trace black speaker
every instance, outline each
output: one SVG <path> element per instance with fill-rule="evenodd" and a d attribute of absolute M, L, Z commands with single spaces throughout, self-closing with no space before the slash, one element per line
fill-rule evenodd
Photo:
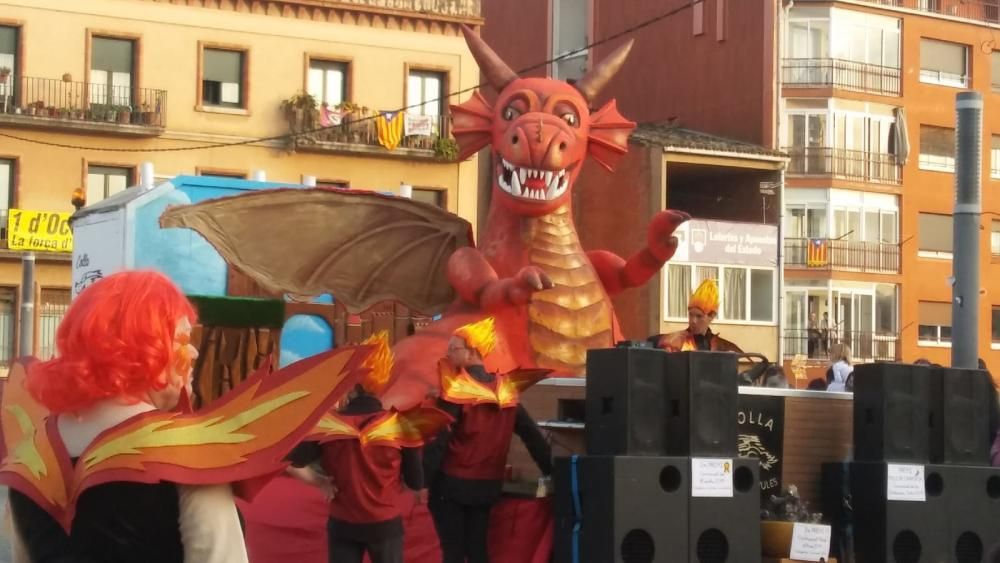
<path fill-rule="evenodd" d="M 639 347 L 619 347 L 615 348 L 589 350 L 587 356 L 586 415 L 585 436 L 587 453 L 594 455 L 662 455 L 667 451 L 664 375 L 666 352 L 658 349 Z"/>
<path fill-rule="evenodd" d="M 927 493 L 925 502 L 887 501 L 888 463 L 854 462 L 847 464 L 823 464 L 824 512 L 829 514 L 835 524 L 835 540 L 843 535 L 843 509 L 845 505 L 850 507 L 850 524 L 853 530 L 853 550 L 856 563 L 937 563 L 954 561 L 948 557 L 947 524 L 946 506 L 936 489 L 937 485 L 931 473 L 925 473 Z"/>
<path fill-rule="evenodd" d="M 889 363 L 857 365 L 854 371 L 854 459 L 858 461 L 880 462 L 885 461 L 905 463 L 926 463 L 929 459 L 930 427 L 932 423 L 929 412 L 931 377 L 931 367 Z"/>
<path fill-rule="evenodd" d="M 574 472 L 573 458 L 556 458 L 554 472 L 554 562 L 559 563 L 674 563 L 684 561 L 692 563 L 756 563 L 760 561 L 759 488 L 757 460 L 733 458 L 733 497 L 691 498 L 691 459 L 686 457 L 578 456 Z"/>
<path fill-rule="evenodd" d="M 931 371 L 930 442 L 929 460 L 937 464 L 957 464 L 971 466 L 990 466 L 990 446 L 992 442 L 989 417 L 990 388 L 992 384 L 988 373 L 980 370 L 937 368 Z"/>
<path fill-rule="evenodd" d="M 572 458 L 556 458 L 554 469 L 554 554 L 556 563 L 666 563 L 680 560 L 687 551 L 690 460 L 684 458 L 605 456 L 580 456 L 576 458 L 575 477 Z M 574 559 L 574 548 L 579 556 Z"/>
<path fill-rule="evenodd" d="M 688 562 L 693 563 L 760 563 L 761 551 L 759 461 L 755 459 L 735 458 L 733 462 L 733 497 L 691 497 L 689 507 Z"/>
<path fill-rule="evenodd" d="M 683 352 L 667 354 L 666 362 L 667 455 L 721 457 L 733 457 L 737 456 L 738 418 L 738 376 L 737 355 L 726 352 Z"/>
<path fill-rule="evenodd" d="M 927 477 L 928 495 L 932 495 L 943 503 L 946 514 L 944 529 L 946 535 L 945 544 L 949 552 L 949 561 L 960 563 L 978 563 L 988 561 L 987 557 L 993 549 L 1000 547 L 1000 468 L 951 465 L 928 465 L 925 469 Z"/>

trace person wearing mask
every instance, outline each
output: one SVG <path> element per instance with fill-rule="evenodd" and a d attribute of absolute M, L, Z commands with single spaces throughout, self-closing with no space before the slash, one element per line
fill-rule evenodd
<path fill-rule="evenodd" d="M 519 402 L 519 394 L 548 374 L 552 370 L 519 370 L 505 374 L 489 373 L 483 363 L 496 346 L 494 319 L 489 317 L 478 322 L 463 326 L 454 332 L 449 342 L 447 356 L 439 362 L 440 384 L 439 407 L 454 418 L 455 422 L 426 447 L 424 453 L 425 474 L 431 482 L 429 505 L 439 537 L 444 563 L 488 563 L 488 533 L 491 507 L 500 499 L 509 448 L 513 435 L 517 433 L 545 478 L 552 474 L 551 448 L 529 414 Z"/>
<path fill-rule="evenodd" d="M 652 336 L 648 340 L 656 347 L 670 352 L 693 351 L 725 351 L 742 353 L 741 349 L 734 343 L 724 339 L 712 332 L 710 326 L 717 316 L 719 308 L 719 291 L 715 280 L 705 279 L 689 299 L 688 310 L 688 317 L 689 323 L 686 329 L 671 333 Z"/>
<path fill-rule="evenodd" d="M 441 410 L 420 406 L 403 412 L 385 409 L 378 396 L 389 386 L 393 360 L 387 333 L 383 330 L 362 343 L 376 348 L 362 367 L 369 370 L 352 392 L 345 406 L 328 414 L 318 423 L 316 433 L 294 451 L 291 457 L 294 466 L 287 472 L 306 483 L 319 487 L 329 501 L 328 538 L 330 563 L 362 563 L 366 554 L 372 563 L 403 563 L 404 532 L 402 514 L 397 500 L 405 487 L 417 494 L 418 502 L 426 502 L 420 451 L 427 437 L 432 436 L 453 419 Z M 318 462 L 324 474 L 319 474 L 308 465 Z"/>
<path fill-rule="evenodd" d="M 13 365 L 3 395 L 3 448 L 8 454 L 0 467 L 0 483 L 10 486 L 14 563 L 65 561 L 88 563 L 247 563 L 247 554 L 234 498 L 235 486 L 261 486 L 285 467 L 280 459 L 314 428 L 318 420 L 350 387 L 362 356 L 355 347 L 326 353 L 274 372 L 262 368 L 233 390 L 230 396 L 197 413 L 190 410 L 193 362 L 199 356 L 190 336 L 198 317 L 188 300 L 170 280 L 155 271 L 123 271 L 99 280 L 84 289 L 71 304 L 56 334 L 58 355 L 49 361 L 23 360 Z"/>

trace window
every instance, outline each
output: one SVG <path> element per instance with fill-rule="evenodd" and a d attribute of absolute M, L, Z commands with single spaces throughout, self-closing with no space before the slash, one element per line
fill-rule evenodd
<path fill-rule="evenodd" d="M 414 70 L 410 70 L 408 74 L 407 93 L 408 114 L 440 117 L 443 113 L 446 82 L 445 73 Z M 441 120 L 437 118 L 432 126 L 432 135 L 440 135 Z"/>
<path fill-rule="evenodd" d="M 7 236 L 7 223 L 8 211 L 14 204 L 14 200 L 16 176 L 16 161 L 9 159 L 0 159 L 0 239 L 6 240 Z"/>
<path fill-rule="evenodd" d="M 316 183 L 317 186 L 330 187 L 344 189 L 350 189 L 350 182 L 346 180 L 340 180 L 318 179 Z"/>
<path fill-rule="evenodd" d="M 445 209 L 446 207 L 446 192 L 443 190 L 424 188 L 420 188 L 414 187 L 412 190 L 412 199 L 433 205 Z"/>
<path fill-rule="evenodd" d="M 15 346 L 15 326 L 17 309 L 16 308 L 16 290 L 12 288 L 0 288 L 0 370 L 6 371 L 10 366 L 11 361 L 14 356 Z"/>
<path fill-rule="evenodd" d="M 1000 93 L 1000 51 L 993 51 L 991 57 L 991 88 L 994 93 Z"/>
<path fill-rule="evenodd" d="M 788 58 L 805 59 L 824 59 L 829 57 L 829 48 L 830 40 L 829 35 L 830 23 L 829 19 L 801 19 L 790 21 L 789 26 L 790 39 L 788 46 Z"/>
<path fill-rule="evenodd" d="M 246 89 L 245 85 L 246 67 L 246 53 L 241 51 L 206 48 L 203 51 L 203 68 L 201 100 L 204 105 L 209 106 L 237 108 L 246 108 Z"/>
<path fill-rule="evenodd" d="M 247 179 L 247 174 L 239 171 L 215 169 L 201 168 L 196 169 L 198 176 L 206 176 L 237 179 Z"/>
<path fill-rule="evenodd" d="M 996 179 L 1000 179 L 1000 136 L 994 134 L 991 138 L 991 150 L 990 173 L 990 177 Z"/>
<path fill-rule="evenodd" d="M 38 336 L 39 334 L 38 351 L 38 359 L 47 360 L 52 358 L 56 351 L 56 332 L 70 304 L 70 289 L 42 289 L 40 302 Z"/>
<path fill-rule="evenodd" d="M 552 58 L 566 56 L 552 64 L 552 77 L 562 80 L 579 79 L 586 73 L 588 61 L 588 52 L 585 47 L 588 43 L 589 31 L 588 27 L 590 4 L 590 0 L 552 0 L 552 7 Z"/>
<path fill-rule="evenodd" d="M 968 87 L 969 83 L 968 66 L 968 47 L 964 45 L 944 42 L 925 38 L 921 38 L 920 53 L 920 82 L 958 87 Z"/>
<path fill-rule="evenodd" d="M 107 104 L 115 106 L 132 106 L 134 81 L 134 42 L 130 40 L 104 37 L 93 37 L 92 41 L 90 74 L 89 99 L 91 104 Z"/>
<path fill-rule="evenodd" d="M 0 81 L 0 111 L 10 111 L 8 106 L 12 106 L 15 102 L 13 98 L 17 82 L 18 70 L 17 66 L 19 38 L 19 28 L 10 26 L 0 26 L 0 68 L 9 68 L 9 73 L 2 83 Z"/>
<path fill-rule="evenodd" d="M 991 223 L 991 235 L 990 239 L 991 253 L 994 256 L 1000 257 L 1000 221 L 994 220 Z"/>
<path fill-rule="evenodd" d="M 832 49 L 832 58 L 892 68 L 900 68 L 900 40 L 901 19 L 844 10 L 835 10 Z"/>
<path fill-rule="evenodd" d="M 718 319 L 722 321 L 744 321 L 769 323 L 774 322 L 775 270 L 740 267 L 729 267 L 683 264 L 669 264 L 667 272 L 667 300 L 666 307 L 667 317 L 675 320 L 688 319 L 687 306 L 691 291 L 706 279 L 718 279 L 720 291 L 720 310 Z"/>
<path fill-rule="evenodd" d="M 935 171 L 955 172 L 955 133 L 954 129 L 922 125 L 920 125 L 920 146 L 919 165 L 921 169 Z"/>
<path fill-rule="evenodd" d="M 950 345 L 951 339 L 952 307 L 950 303 L 928 302 L 920 301 L 918 305 L 918 340 L 920 344 L 927 345 Z"/>
<path fill-rule="evenodd" d="M 87 172 L 87 186 L 86 201 L 87 205 L 91 205 L 124 190 L 133 184 L 133 168 L 89 165 Z"/>
<path fill-rule="evenodd" d="M 996 306 L 992 306 L 991 311 L 991 341 L 995 349 L 1000 344 L 1000 307 Z"/>
<path fill-rule="evenodd" d="M 332 108 L 344 102 L 347 98 L 347 81 L 348 63 L 331 61 L 315 60 L 310 60 L 308 74 L 308 93 L 313 96 L 320 105 L 325 103 Z"/>
<path fill-rule="evenodd" d="M 944 215 L 924 213 L 919 213 L 919 254 L 934 257 L 950 257 L 953 250 L 953 224 L 951 215 Z"/>

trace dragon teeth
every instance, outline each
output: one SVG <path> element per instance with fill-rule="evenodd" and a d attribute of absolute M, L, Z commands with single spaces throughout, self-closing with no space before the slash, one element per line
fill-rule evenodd
<path fill-rule="evenodd" d="M 504 173 L 500 173 L 499 185 L 504 191 L 520 198 L 543 201 L 551 201 L 563 195 L 568 187 L 568 178 L 566 169 L 555 171 L 534 169 L 516 166 L 504 159 L 500 159 L 503 169 L 511 173 L 511 179 L 509 183 L 504 181 Z M 524 186 L 528 179 L 539 179 L 545 183 L 545 188 L 528 188 Z"/>

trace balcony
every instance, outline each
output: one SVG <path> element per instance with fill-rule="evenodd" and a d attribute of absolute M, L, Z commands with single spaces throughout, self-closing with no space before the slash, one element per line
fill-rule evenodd
<path fill-rule="evenodd" d="M 839 178 L 854 181 L 881 184 L 902 185 L 902 172 L 895 155 L 886 153 L 875 153 L 864 151 L 825 147 L 787 147 L 783 150 L 789 155 L 788 175 L 819 176 Z"/>
<path fill-rule="evenodd" d="M 834 344 L 844 344 L 849 345 L 853 363 L 872 362 L 893 362 L 899 360 L 899 334 L 870 331 L 812 330 L 800 329 L 785 329 L 784 334 L 784 355 L 786 359 L 793 359 L 797 356 L 804 356 L 808 359 L 814 360 L 829 361 L 829 351 Z"/>
<path fill-rule="evenodd" d="M 908 9 L 931 14 L 946 16 L 993 24 L 1000 23 L 1000 0 L 860 0 L 866 3 L 883 6 Z"/>
<path fill-rule="evenodd" d="M 0 126 L 51 129 L 74 132 L 98 132 L 141 137 L 157 136 L 163 132 L 165 125 L 166 91 L 145 88 L 113 87 L 106 85 L 44 78 L 8 76 L 0 86 Z"/>
<path fill-rule="evenodd" d="M 383 10 L 414 12 L 458 18 L 481 18 L 481 0 L 340 0 L 339 4 L 344 4 Z"/>
<path fill-rule="evenodd" d="M 792 239 L 786 238 L 784 242 L 785 262 L 786 267 L 826 271 L 831 270 L 871 273 L 900 274 L 900 245 L 887 243 L 828 239 Z"/>
<path fill-rule="evenodd" d="M 833 88 L 889 96 L 897 96 L 901 95 L 900 78 L 901 69 L 839 59 L 800 59 L 791 58 L 783 60 L 782 82 L 785 87 L 804 88 Z"/>
<path fill-rule="evenodd" d="M 392 112 L 376 111 L 347 102 L 332 108 L 324 107 L 317 109 L 314 100 L 311 96 L 299 94 L 282 103 L 282 110 L 291 133 L 300 133 L 289 140 L 289 150 L 352 154 L 369 156 L 451 162 L 457 159 L 458 147 L 455 141 L 449 137 L 449 116 L 408 116 L 414 118 L 407 123 L 407 116 Z M 400 122 L 388 121 L 393 118 Z"/>

